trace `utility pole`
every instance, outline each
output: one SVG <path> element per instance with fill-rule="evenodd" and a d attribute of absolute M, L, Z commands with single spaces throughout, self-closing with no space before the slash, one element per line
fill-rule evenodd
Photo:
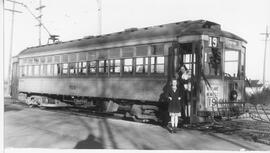
<path fill-rule="evenodd" d="M 42 9 L 46 6 L 42 5 L 42 0 L 39 0 L 39 7 L 35 9 L 38 11 L 39 11 L 39 16 L 37 17 L 39 20 L 39 24 L 37 25 L 39 28 L 39 45 L 41 45 L 41 29 L 42 23 L 41 25 L 42 21 L 42 15 L 43 17 L 42 13 Z"/>
<path fill-rule="evenodd" d="M 98 12 L 98 35 L 101 35 L 102 33 L 102 11 L 101 4 L 101 0 L 97 0 Z"/>
<path fill-rule="evenodd" d="M 13 3 L 12 5 L 12 9 L 5 9 L 6 11 L 10 11 L 12 13 L 11 26 L 10 44 L 9 59 L 8 77 L 8 93 L 11 94 L 11 81 L 12 65 L 11 61 L 12 57 L 13 45 L 13 41 L 14 25 L 14 17 L 15 13 L 22 13 L 22 12 L 15 10 L 15 4 L 18 4 L 18 2 L 14 1 L 9 1 Z"/>
<path fill-rule="evenodd" d="M 266 31 L 267 32 L 263 33 L 260 34 L 265 35 L 265 43 L 264 58 L 263 73 L 263 85 L 265 85 L 265 75 L 266 61 L 267 46 L 267 44 L 268 38 L 270 34 L 268 31 L 268 26 L 266 26 Z"/>

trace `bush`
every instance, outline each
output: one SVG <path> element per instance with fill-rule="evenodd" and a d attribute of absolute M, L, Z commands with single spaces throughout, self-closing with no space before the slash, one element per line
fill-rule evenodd
<path fill-rule="evenodd" d="M 256 93 L 251 95 L 247 95 L 247 101 L 252 104 L 264 104 L 269 105 L 270 103 L 270 89 L 269 87 L 267 88 L 262 88 L 264 89 L 260 92 L 258 92 Z"/>

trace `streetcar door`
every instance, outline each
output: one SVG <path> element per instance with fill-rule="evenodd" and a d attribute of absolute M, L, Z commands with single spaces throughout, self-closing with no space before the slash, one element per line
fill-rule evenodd
<path fill-rule="evenodd" d="M 184 104 L 184 106 L 181 114 L 184 120 L 189 123 L 196 122 L 196 114 L 197 110 L 196 105 L 198 103 L 199 99 L 199 79 L 200 81 L 199 68 L 200 59 L 198 56 L 200 51 L 199 48 L 199 43 L 194 42 L 192 43 L 183 43 L 179 45 L 178 58 L 178 68 L 179 70 L 180 66 L 185 65 L 188 70 L 190 75 L 191 75 L 190 81 L 191 85 L 191 88 L 187 93 L 185 97 L 186 101 Z"/>

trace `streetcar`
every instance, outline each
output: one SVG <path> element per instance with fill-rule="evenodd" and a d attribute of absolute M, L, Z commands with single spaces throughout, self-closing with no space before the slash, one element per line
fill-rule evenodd
<path fill-rule="evenodd" d="M 186 21 L 142 28 L 132 28 L 119 32 L 109 34 L 94 36 L 88 36 L 80 39 L 26 48 L 13 58 L 12 91 L 12 96 L 24 101 L 48 107 L 54 105 L 69 106 L 91 108 L 97 108 L 102 112 L 112 112 L 117 113 L 125 111 L 126 114 L 132 115 L 139 119 L 150 119 L 159 120 L 161 112 L 166 112 L 166 98 L 164 98 L 164 93 L 169 82 L 174 77 L 181 65 L 185 65 L 191 73 L 191 97 L 185 109 L 185 115 L 189 123 L 196 123 L 209 121 L 212 115 L 224 116 L 224 114 L 231 112 L 231 108 L 241 106 L 245 100 L 245 62 L 246 46 L 247 42 L 242 38 L 232 33 L 228 32 L 222 30 L 220 25 L 211 21 L 201 20 L 190 21 Z"/>

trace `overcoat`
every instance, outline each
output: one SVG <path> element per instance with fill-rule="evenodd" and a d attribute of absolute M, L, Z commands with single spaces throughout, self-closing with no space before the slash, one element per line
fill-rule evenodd
<path fill-rule="evenodd" d="M 178 89 L 174 92 L 171 86 L 169 87 L 168 88 L 167 93 L 168 103 L 169 101 L 168 112 L 171 113 L 180 113 L 181 111 L 182 106 L 183 90 L 179 89 L 181 88 L 176 88 Z M 171 101 L 169 98 L 170 96 L 172 99 Z"/>

